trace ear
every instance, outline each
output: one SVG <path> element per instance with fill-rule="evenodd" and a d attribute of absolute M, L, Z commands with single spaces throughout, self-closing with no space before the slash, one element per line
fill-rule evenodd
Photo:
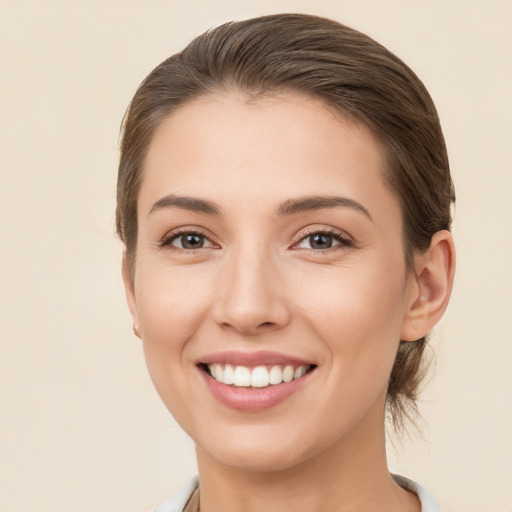
<path fill-rule="evenodd" d="M 402 341 L 414 341 L 423 337 L 438 323 L 445 311 L 451 294 L 455 269 L 455 249 L 452 234 L 448 231 L 444 230 L 436 233 L 432 238 L 429 248 L 423 253 L 415 256 L 414 264 L 415 268 L 415 274 L 408 300 L 407 309 L 402 328 L 401 337 Z"/>
<path fill-rule="evenodd" d="M 133 277 L 130 271 L 128 263 L 128 259 L 126 254 L 126 250 L 124 250 L 122 260 L 122 276 L 125 289 L 125 292 L 128 305 L 132 318 L 133 326 L 133 330 L 136 336 L 140 338 L 140 333 L 139 331 L 140 327 L 138 315 Z"/>

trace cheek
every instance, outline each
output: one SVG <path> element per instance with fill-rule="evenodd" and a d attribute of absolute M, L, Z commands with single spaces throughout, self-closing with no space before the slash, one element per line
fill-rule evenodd
<path fill-rule="evenodd" d="M 363 331 L 374 328 L 384 331 L 388 330 L 395 331 L 402 318 L 405 295 L 404 275 L 383 264 L 380 268 L 331 268 L 326 272 L 313 272 L 303 273 L 294 294 L 302 304 L 302 309 L 309 312 L 317 318 L 324 328 L 334 333 L 342 333 L 350 326 L 356 326 Z"/>
<path fill-rule="evenodd" d="M 332 365 L 344 374 L 360 374 L 361 378 L 354 379 L 358 384 L 367 381 L 368 371 L 382 373 L 382 378 L 387 379 L 398 349 L 403 316 L 405 296 L 404 275 L 388 265 L 378 265 L 359 269 L 349 268 L 332 268 L 330 272 L 304 274 L 300 281 L 301 285 L 295 292 L 305 321 L 323 342 L 331 356 Z"/>
<path fill-rule="evenodd" d="M 157 268 L 140 270 L 136 284 L 136 295 L 137 305 L 143 337 L 156 342 L 160 341 L 167 345 L 178 345 L 189 337 L 204 314 L 210 296 L 208 275 L 182 267 L 164 269 Z"/>
<path fill-rule="evenodd" d="M 182 408 L 177 398 L 181 397 L 186 404 L 189 391 L 185 383 L 191 377 L 186 373 L 196 368 L 191 364 L 190 343 L 203 321 L 211 295 L 206 277 L 196 273 L 195 278 L 191 273 L 178 268 L 163 270 L 158 268 L 146 269 L 140 267 L 136 284 L 136 299 L 145 356 L 150 376 L 157 390 L 167 407 L 179 416 Z"/>
<path fill-rule="evenodd" d="M 393 273 L 378 273 L 379 279 L 369 271 L 364 274 L 347 269 L 336 269 L 332 276 L 320 279 L 318 275 L 313 280 L 311 275 L 303 279 L 302 294 L 297 296 L 302 303 L 302 320 L 306 329 L 311 333 L 311 338 L 324 346 L 326 356 L 323 362 L 327 377 L 323 388 L 325 399 L 323 403 L 325 415 L 319 416 L 317 427 L 323 429 L 325 437 L 334 439 L 362 419 L 369 411 L 377 410 L 378 419 L 382 413 L 390 375 L 399 345 L 403 298 L 403 276 L 393 277 Z M 313 401 L 319 401 L 315 396 Z"/>

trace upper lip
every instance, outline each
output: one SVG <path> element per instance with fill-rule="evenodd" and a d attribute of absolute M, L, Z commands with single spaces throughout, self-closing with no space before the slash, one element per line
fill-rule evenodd
<path fill-rule="evenodd" d="M 245 366 L 249 367 L 271 365 L 289 365 L 298 366 L 312 364 L 312 362 L 297 357 L 270 351 L 244 352 L 237 351 L 224 351 L 206 355 L 198 360 L 196 364 L 230 364 L 236 366 Z"/>

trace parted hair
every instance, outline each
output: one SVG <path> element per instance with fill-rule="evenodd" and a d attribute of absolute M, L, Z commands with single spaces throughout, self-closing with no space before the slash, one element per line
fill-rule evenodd
<path fill-rule="evenodd" d="M 135 268 L 138 222 L 137 202 L 147 151 L 155 131 L 163 120 L 180 106 L 203 95 L 233 90 L 241 91 L 252 98 L 286 92 L 298 92 L 320 99 L 327 106 L 348 119 L 365 124 L 380 142 L 385 157 L 384 180 L 400 202 L 403 219 L 404 256 L 408 267 L 412 271 L 413 255 L 427 250 L 435 232 L 451 229 L 451 205 L 455 200 L 446 148 L 436 108 L 423 83 L 405 63 L 370 37 L 330 19 L 300 14 L 278 14 L 223 24 L 195 38 L 185 49 L 162 62 L 142 82 L 132 100 L 123 121 L 117 191 L 116 226 L 118 234 L 125 245 L 129 268 L 133 275 Z M 424 356 L 427 336 L 416 341 L 400 342 L 387 391 L 387 411 L 397 428 L 417 409 L 416 402 L 426 367 Z"/>

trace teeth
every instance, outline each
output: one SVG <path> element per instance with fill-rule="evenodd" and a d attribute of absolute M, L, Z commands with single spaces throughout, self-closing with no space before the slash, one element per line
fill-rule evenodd
<path fill-rule="evenodd" d="M 235 367 L 233 383 L 236 387 L 249 387 L 251 383 L 251 371 L 246 367 L 240 366 Z M 222 380 L 218 381 L 222 383 Z"/>
<path fill-rule="evenodd" d="M 305 366 L 300 366 L 295 369 L 293 378 L 295 379 L 299 378 L 305 374 L 306 373 L 306 369 Z"/>
<path fill-rule="evenodd" d="M 283 381 L 286 383 L 290 382 L 293 380 L 294 374 L 294 368 L 291 366 L 286 366 L 283 372 Z"/>
<path fill-rule="evenodd" d="M 234 383 L 234 367 L 229 364 L 225 366 L 223 378 L 223 383 L 226 384 L 230 385 Z"/>
<path fill-rule="evenodd" d="M 280 367 L 278 366 L 273 366 L 270 371 L 269 374 L 269 383 L 273 385 L 280 384 L 282 381 L 282 371 Z"/>
<path fill-rule="evenodd" d="M 214 374 L 215 378 L 219 380 L 219 381 L 223 381 L 223 369 L 221 365 L 219 364 L 215 364 L 214 366 L 213 364 Z"/>
<path fill-rule="evenodd" d="M 287 383 L 299 378 L 306 374 L 308 369 L 308 365 L 303 365 L 296 367 L 288 365 L 283 368 L 277 365 L 270 368 L 270 370 L 265 366 L 258 366 L 252 369 L 244 366 L 233 366 L 229 364 L 224 366 L 219 363 L 207 365 L 212 377 L 219 382 L 228 385 L 233 385 L 236 387 L 249 387 L 262 388 L 267 386 L 280 384 L 283 382 Z"/>
<path fill-rule="evenodd" d="M 251 375 L 251 387 L 265 387 L 269 385 L 269 373 L 265 366 L 260 366 L 253 369 Z"/>

